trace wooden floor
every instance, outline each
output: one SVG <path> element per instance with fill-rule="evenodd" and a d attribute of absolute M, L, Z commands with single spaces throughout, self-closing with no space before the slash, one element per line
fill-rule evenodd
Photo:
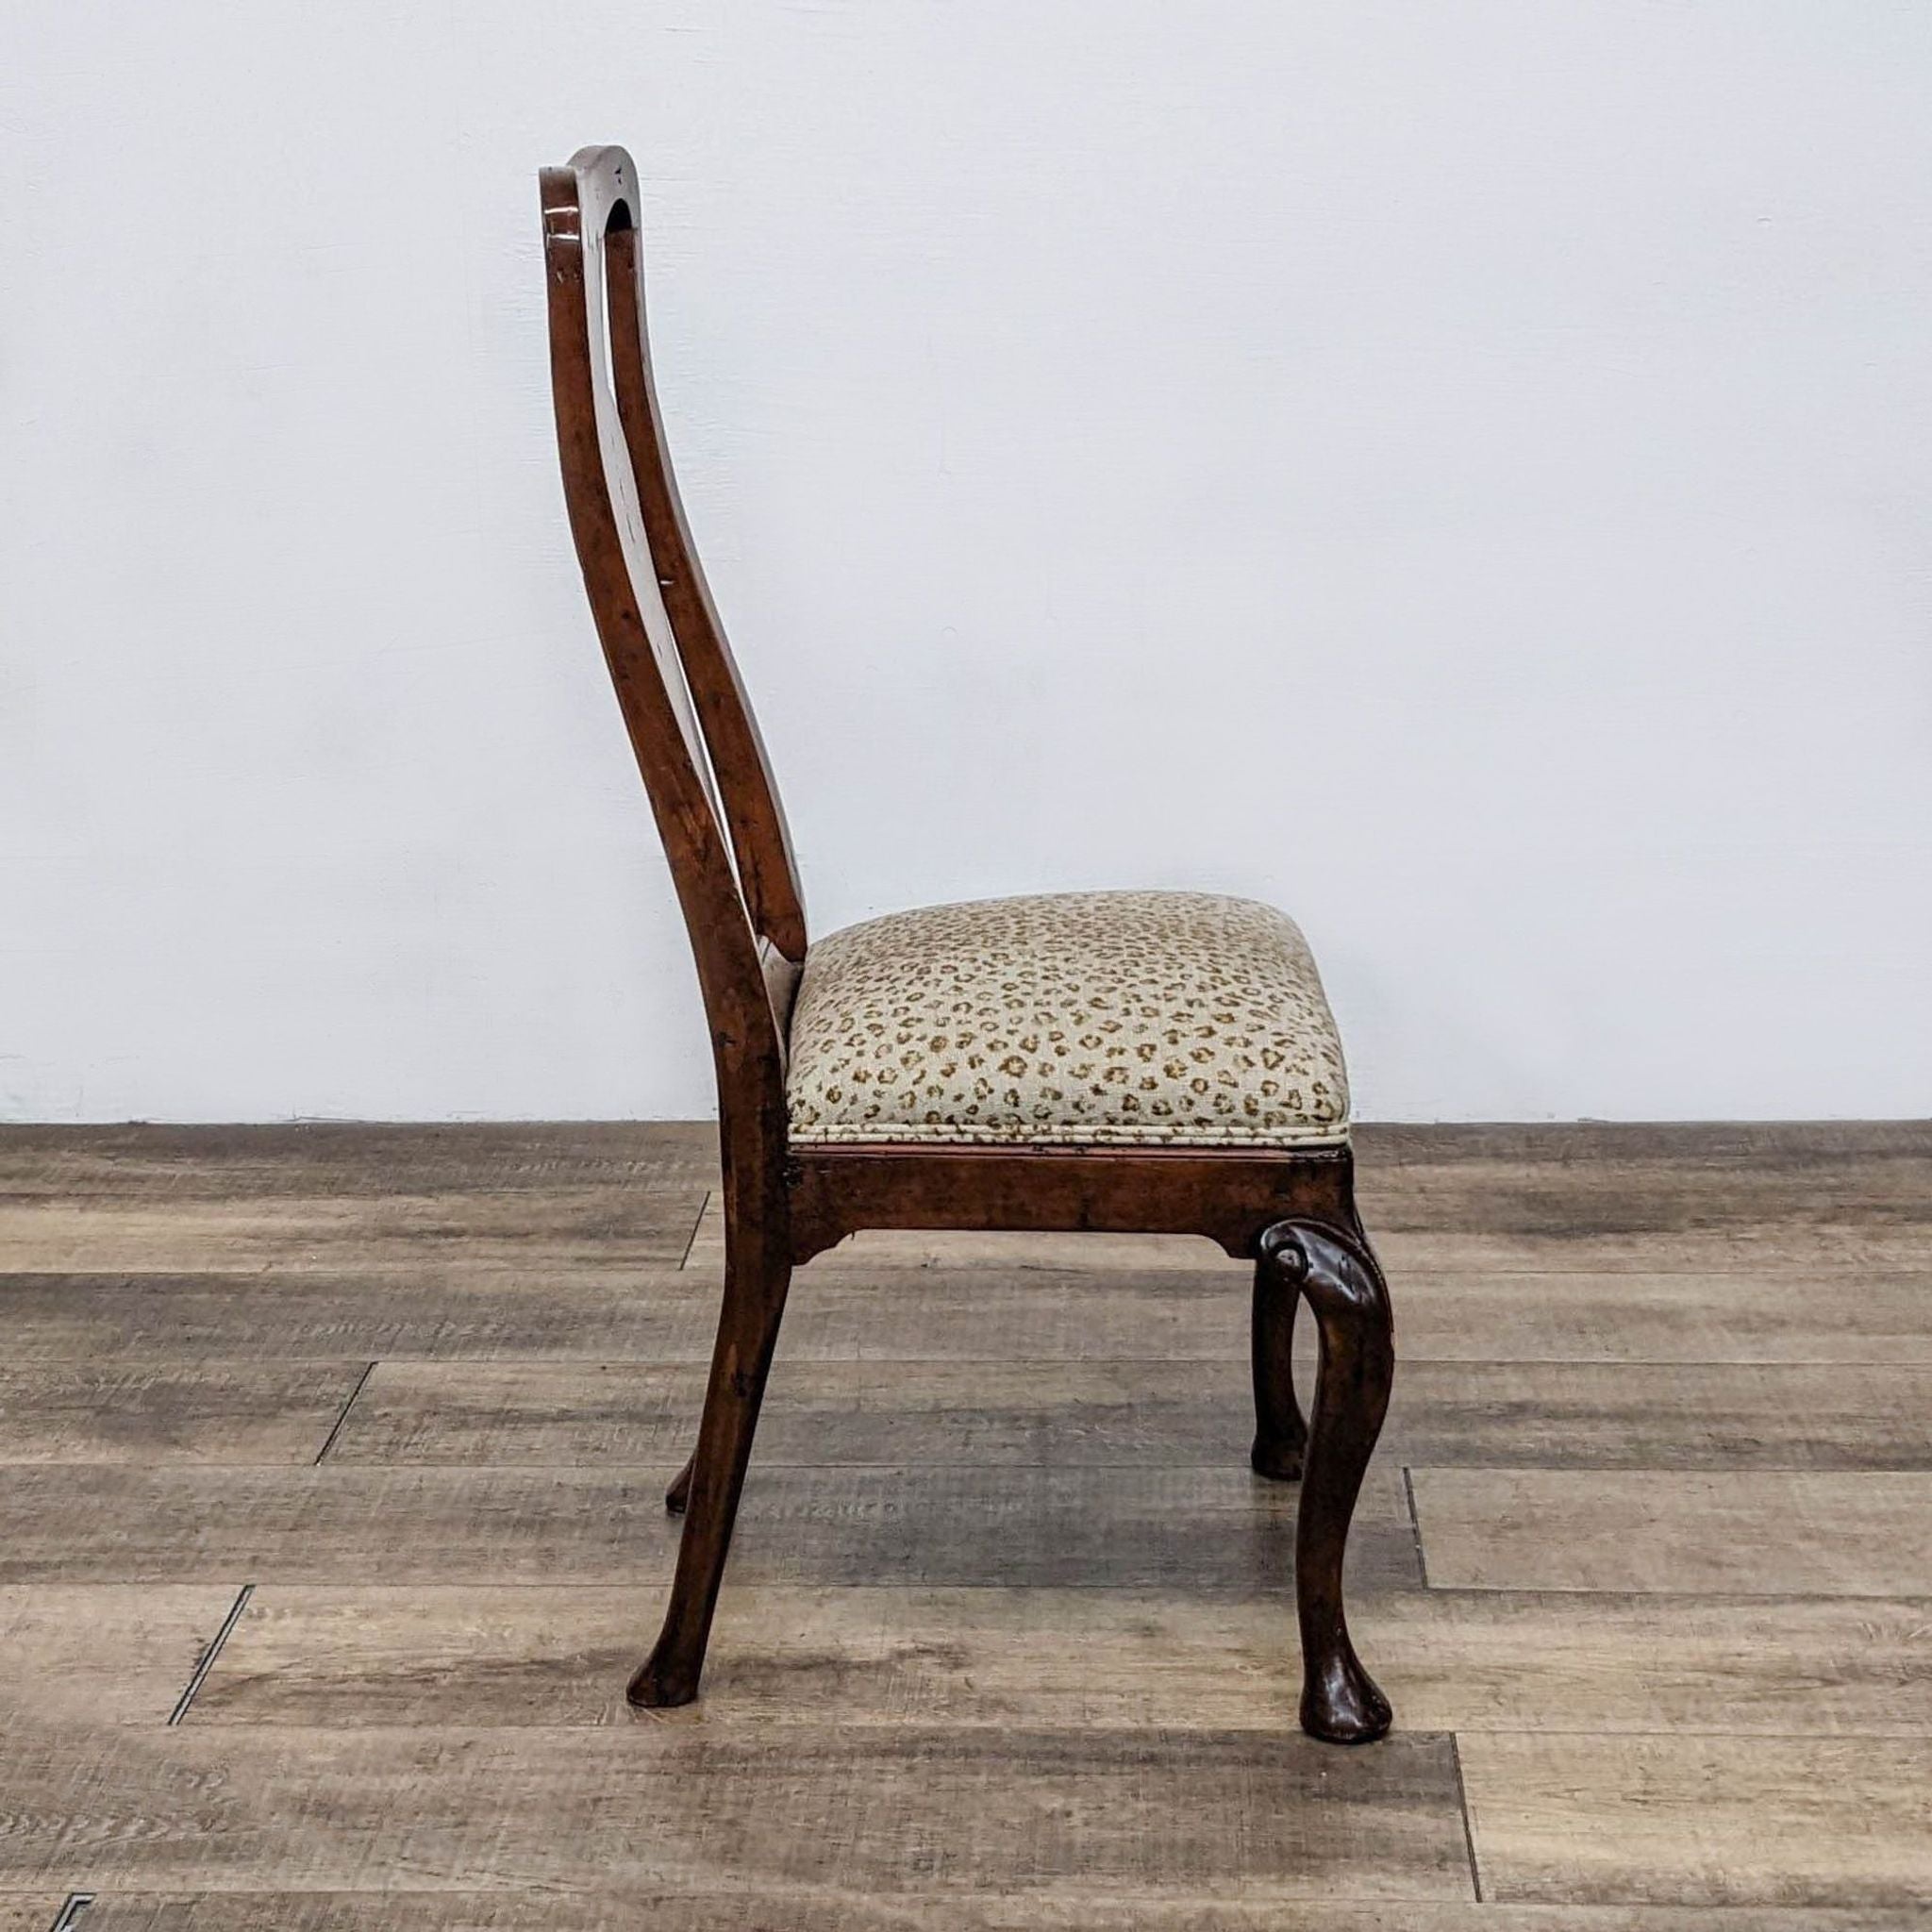
<path fill-rule="evenodd" d="M 700 1706 L 633 1715 L 621 1689 L 654 1631 L 675 1544 L 658 1498 L 693 1432 L 720 1265 L 708 1134 L 676 1126 L 0 1130 L 0 1932 L 373 1932 L 379 1927 L 874 1932 L 890 1927 L 1181 1932 L 1876 1932 L 1932 1924 L 1932 1127 L 1873 1127 L 1385 1129 L 1362 1134 L 1364 1207 L 1393 1283 L 1400 1358 L 1394 1409 L 1357 1516 L 1351 1581 L 1359 1645 L 1398 1709 L 1386 1743 L 1341 1753 L 1298 1735 L 1291 1576 L 1294 1493 L 1247 1474 L 1246 1274 L 1201 1243 L 1108 1239 L 860 1237 L 798 1276 Z"/>

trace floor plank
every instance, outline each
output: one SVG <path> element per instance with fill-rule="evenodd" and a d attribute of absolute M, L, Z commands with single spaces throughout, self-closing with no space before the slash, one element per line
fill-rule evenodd
<path fill-rule="evenodd" d="M 357 1123 L 215 1124 L 0 1125 L 0 1199 L 234 1200 L 282 1196 L 542 1192 L 605 1185 L 715 1185 L 718 1167 L 716 1124 L 701 1122 L 490 1122 L 455 1124 Z"/>
<path fill-rule="evenodd" d="M 1846 1596 L 1932 1595 L 1932 1476 L 1923 1473 L 1735 1473 L 1414 1469 L 1412 1482 L 1428 1579 L 1436 1587 L 1517 1590 L 1760 1593 Z"/>
<path fill-rule="evenodd" d="M 918 1895 L 890 1899 L 753 1892 L 732 1897 L 598 1891 L 589 1893 L 408 1893 L 408 1932 L 1923 1932 L 1923 1915 L 1908 1909 L 1738 1909 L 1715 1914 L 1703 1908 L 1496 1906 L 1413 1901 L 1379 1907 L 1329 1901 L 1308 1906 L 1271 1899 L 1118 1900 L 1029 1895 L 970 1899 Z M 88 1913 L 85 1932 L 396 1932 L 399 1901 L 393 1892 L 292 1893 L 205 1892 L 168 1898 L 103 1894 Z"/>
<path fill-rule="evenodd" d="M 1287 1602 L 1129 1591 L 797 1589 L 733 1585 L 722 1598 L 699 1721 L 710 1726 L 809 1723 L 1144 1727 L 1167 1731 L 1287 1726 L 1297 1688 L 1295 1637 Z M 1374 1591 L 1358 1592 L 1351 1616 L 1360 1650 L 1410 1729 L 1932 1735 L 1932 1604 L 1924 1600 L 1689 1599 Z M 451 1586 L 402 1589 L 264 1587 L 257 1591 L 197 1696 L 188 1723 L 439 1726 L 589 1725 L 630 1722 L 622 1689 L 652 1635 L 657 1598 L 637 1589 Z"/>
<path fill-rule="evenodd" d="M 1450 1740 L 1408 1734 L 1370 1752 L 1340 1753 L 1292 1733 L 1161 1734 L 790 1728 L 778 1741 L 641 1722 L 621 1730 L 488 1732 L 202 1730 L 26 1733 L 0 1759 L 0 1884 L 158 1890 L 353 1889 L 379 1871 L 399 1890 L 659 1886 L 712 1894 L 752 1889 L 877 1896 L 1025 1891 L 1110 1895 L 1468 1900 L 1473 1892 Z"/>
<path fill-rule="evenodd" d="M 1451 1363 L 1403 1362 L 1380 1454 L 1395 1460 L 1440 1466 L 1596 1468 L 1932 1469 L 1932 1368 L 1882 1365 L 1658 1365 Z M 761 1463 L 1223 1466 L 1243 1461 L 1254 1424 L 1244 1364 L 1087 1358 L 871 1364 L 783 1360 L 769 1390 L 757 1449 Z M 680 1460 L 694 1438 L 705 1378 L 696 1364 L 394 1361 L 376 1365 L 330 1453 L 338 1463 L 569 1464 Z"/>
<path fill-rule="evenodd" d="M 319 1454 L 367 1367 L 364 1362 L 194 1363 L 121 1361 L 0 1367 L 0 1462 L 120 1462 L 311 1463 Z"/>
<path fill-rule="evenodd" d="M 618 1185 L 591 1189 L 406 1195 L 394 1193 L 226 1198 L 78 1200 L 66 1197 L 0 1200 L 0 1270 L 176 1273 L 253 1271 L 275 1266 L 408 1266 L 446 1256 L 518 1267 L 676 1265 L 683 1259 L 706 1195 L 695 1186 Z"/>
<path fill-rule="evenodd" d="M 1238 1363 L 1016 1362 L 783 1363 L 774 1377 L 759 1427 L 758 1456 L 762 1464 L 963 1465 L 1240 1467 L 1254 1426 L 1246 1376 Z M 332 1454 L 343 1463 L 593 1464 L 621 1458 L 681 1460 L 694 1438 L 705 1381 L 699 1365 L 391 1363 L 378 1365 Z"/>
<path fill-rule="evenodd" d="M 1804 1223 L 1841 1225 L 1889 1220 L 1923 1225 L 1932 1214 L 1932 1131 L 1922 1122 L 1844 1124 L 1848 1134 L 1802 1126 L 1767 1137 L 1761 1126 L 1687 1125 L 1681 1128 L 1539 1126 L 1490 1129 L 1365 1127 L 1357 1136 L 1358 1195 L 1369 1225 L 1386 1230 L 1580 1234 Z"/>
<path fill-rule="evenodd" d="M 73 1274 L 49 1272 L 0 1274 L 0 1311 L 14 1363 L 173 1359 L 301 1361 L 445 1356 L 490 1359 L 614 1357 L 669 1361 L 706 1361 L 717 1315 L 717 1285 L 661 1268 L 481 1267 L 458 1262 L 427 1262 L 390 1272 L 278 1269 L 255 1273 Z"/>
<path fill-rule="evenodd" d="M 0 1932 L 48 1932 L 65 1901 L 65 1894 L 38 1893 L 8 1896 L 0 1893 Z"/>
<path fill-rule="evenodd" d="M 1657 1162 L 1716 1174 L 1764 1166 L 1802 1173 L 1896 1157 L 1932 1158 L 1932 1119 L 1888 1120 L 1636 1122 L 1357 1123 L 1353 1132 L 1358 1156 L 1376 1171 L 1410 1168 L 1435 1170 L 1494 1161 L 1537 1168 L 1613 1167 L 1635 1162 Z"/>
<path fill-rule="evenodd" d="M 1429 1271 L 1550 1274 L 1631 1271 L 1660 1275 L 1752 1274 L 1780 1284 L 1781 1292 L 1813 1294 L 1820 1275 L 1858 1277 L 1874 1273 L 1922 1273 L 1932 1266 L 1932 1225 L 1854 1217 L 1830 1224 L 1798 1219 L 1705 1228 L 1493 1232 L 1416 1229 L 1372 1232 L 1378 1256 L 1393 1278 Z"/>
<path fill-rule="evenodd" d="M 0 1738 L 21 1720 L 101 1725 L 157 1724 L 165 1722 L 188 1685 L 198 1660 L 236 1600 L 237 1583 L 215 1581 L 143 1587 L 50 1585 L 0 1587 Z"/>
<path fill-rule="evenodd" d="M 1932 1366 L 1873 1364 L 1450 1362 L 1423 1359 L 1400 1363 L 1384 1450 L 1413 1465 L 1617 1470 L 1932 1470 Z"/>
<path fill-rule="evenodd" d="M 679 1524 L 663 1511 L 662 1491 L 676 1463 L 650 1470 L 359 1468 L 328 1464 L 302 1471 L 53 1465 L 0 1469 L 0 1581 L 159 1581 L 238 1574 L 252 1582 L 660 1581 L 669 1576 Z M 1297 1490 L 1233 1470 L 787 1469 L 753 1465 L 731 1558 L 736 1582 L 1153 1587 L 1182 1577 L 1193 1591 L 1277 1595 L 1291 1586 Z M 1352 1573 L 1366 1587 L 1405 1587 L 1418 1581 L 1412 1530 L 1397 1468 L 1372 1466 L 1351 1540 Z"/>
<path fill-rule="evenodd" d="M 1932 1364 L 1932 1303 L 1923 1272 L 1884 1274 L 1858 1268 L 1835 1277 L 1821 1266 L 1799 1285 L 1766 1272 L 1682 1274 L 1629 1269 L 1545 1273 L 1457 1270 L 1422 1264 L 1391 1277 L 1399 1359 Z"/>
<path fill-rule="evenodd" d="M 1475 1735 L 1461 1740 L 1461 1761 L 1485 1896 L 1500 1900 L 1727 1905 L 1932 1907 L 1932 1831 L 1927 1830 L 1927 1793 L 1932 1790 L 1932 1740 Z"/>
<path fill-rule="evenodd" d="M 524 1267 L 428 1260 L 390 1270 L 282 1269 L 258 1274 L 0 1274 L 0 1306 L 12 1360 L 443 1358 L 708 1361 L 720 1286 L 707 1270 L 539 1263 Z M 1399 1360 L 1759 1363 L 1932 1365 L 1932 1301 L 1922 1274 L 1814 1282 L 1802 1294 L 1761 1276 L 1427 1272 L 1393 1279 Z M 851 1267 L 832 1256 L 814 1262 L 795 1278 L 779 1345 L 781 1360 L 1048 1360 L 1245 1361 L 1249 1291 L 1241 1271 L 1050 1266 L 905 1270 Z"/>

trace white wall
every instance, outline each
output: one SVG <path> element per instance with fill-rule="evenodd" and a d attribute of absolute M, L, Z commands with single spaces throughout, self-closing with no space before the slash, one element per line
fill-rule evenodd
<path fill-rule="evenodd" d="M 1138 883 L 1224 889 L 1285 903 L 1315 940 L 1351 1048 L 1370 1117 L 1887 1115 L 1932 1110 L 1932 14 L 1919 0 L 1441 0 L 1175 5 L 1173 0 L 635 0 L 26 6 L 0 28 L 0 1116 L 43 1119 L 691 1115 L 709 1108 L 708 1064 L 687 955 L 575 579 L 547 417 L 534 171 L 588 140 L 625 140 L 643 165 L 658 359 L 692 514 L 782 774 L 820 930 L 906 903 L 1027 889 Z"/>

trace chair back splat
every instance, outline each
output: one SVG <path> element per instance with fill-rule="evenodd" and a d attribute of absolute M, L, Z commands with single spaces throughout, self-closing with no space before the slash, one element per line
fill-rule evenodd
<path fill-rule="evenodd" d="M 763 743 L 696 554 L 675 480 L 648 354 L 634 164 L 621 148 L 591 147 L 541 176 L 554 406 L 569 517 L 598 634 L 671 868 L 691 941 L 716 1055 L 727 1167 L 734 1158 L 732 1119 L 783 1123 L 783 1042 L 808 938 L 795 859 Z"/>

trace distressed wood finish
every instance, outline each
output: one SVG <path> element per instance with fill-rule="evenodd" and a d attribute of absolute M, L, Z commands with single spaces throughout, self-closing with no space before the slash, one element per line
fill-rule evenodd
<path fill-rule="evenodd" d="M 1454 1129 L 1365 1133 L 1361 1191 L 1418 1238 L 1407 1368 L 1357 1514 L 1350 1620 L 1412 1738 L 1456 1735 L 1487 1897 L 1348 1904 L 1345 1868 L 1285 1869 L 1291 1817 L 1255 1837 L 1183 1821 L 1183 1856 L 1044 1877 L 1049 1824 L 1084 1851 L 1091 1765 L 1178 1811 L 1232 1801 L 1195 1773 L 1212 1756 L 1269 1805 L 1334 1807 L 1364 1858 L 1410 1871 L 1408 1824 L 1384 1837 L 1385 1788 L 1280 1781 L 1235 1740 L 1272 1746 L 1291 1716 L 1277 1581 L 1293 1565 L 1294 1496 L 1245 1473 L 1249 1267 L 1202 1241 L 1104 1235 L 861 1234 L 798 1274 L 702 1708 L 639 1716 L 622 1694 L 638 1591 L 669 1578 L 676 1531 L 651 1508 L 694 1418 L 719 1278 L 700 1243 L 687 1268 L 629 1258 L 689 1240 L 708 1174 L 689 1129 L 242 1129 L 0 1133 L 4 1190 L 115 1225 L 208 1227 L 225 1203 L 331 1203 L 330 1248 L 252 1270 L 64 1277 L 49 1254 L 1 1283 L 20 1441 L 103 1459 L 121 1449 L 86 1411 L 121 1366 L 187 1391 L 252 1362 L 268 1374 L 382 1358 L 322 1466 L 236 1467 L 209 1400 L 184 1443 L 208 1463 L 0 1464 L 0 1543 L 24 1578 L 0 1591 L 0 1901 L 101 1891 L 77 1931 L 624 1925 L 1299 1932 L 1899 1932 L 1927 1918 L 1907 1800 L 1932 1731 L 1924 1281 L 1826 1268 L 1793 1293 L 1806 1188 L 1853 1244 L 1899 1215 L 1914 1135 L 1894 1126 L 1819 1129 Z M 652 1773 L 714 1789 L 755 1753 L 786 1832 L 847 1849 L 777 1870 L 714 1833 L 702 1868 L 637 1781 L 660 1732 L 680 1743 Z M 1435 1266 L 1422 1232 L 1437 1212 L 1454 1234 L 1534 1245 L 1621 1217 L 1648 1272 L 1470 1273 Z M 548 1229 L 530 1265 L 393 1237 L 399 1198 L 467 1225 Z M 846 1820 L 908 1764 L 962 1749 L 981 1768 L 908 1793 L 853 1864 Z M 668 1842 L 672 1865 L 542 1863 L 591 1817 L 594 1850 L 619 1817 Z M 380 1793 L 466 1762 L 462 1820 L 408 1796 L 377 1831 Z M 1735 1274 L 1669 1272 L 1674 1226 L 1734 1237 Z M 165 1725 L 244 1582 L 256 1587 L 177 1728 Z M 1016 1732 L 1065 1754 L 1049 1779 L 997 1756 Z M 972 1852 L 935 1882 L 911 1858 L 958 1838 Z M 236 1446 L 267 1441 L 253 1397 L 229 1410 Z M 902 1857 L 904 1890 L 855 1896 L 870 1873 Z M 1424 1588 L 1398 1461 L 1413 1465 Z M 657 1228 L 607 1202 L 648 1192 Z"/>
<path fill-rule="evenodd" d="M 0 1897 L 0 1932 L 47 1932 L 65 1901 L 62 1894 L 38 1894 Z"/>
<path fill-rule="evenodd" d="M 1294 1307 L 1307 1300 L 1321 1339 L 1318 1391 L 1303 1484 L 1296 1583 L 1304 1658 L 1303 1727 L 1330 1742 L 1368 1742 L 1388 1729 L 1391 1711 L 1351 1648 L 1341 1605 L 1342 1564 L 1355 1496 L 1387 1406 L 1394 1354 L 1386 1286 L 1355 1210 L 1348 1150 L 820 1148 L 789 1144 L 784 1064 L 791 1001 L 808 952 L 803 900 L 772 773 L 679 504 L 647 349 L 636 166 L 620 148 L 588 148 L 541 177 L 554 406 L 569 518 L 594 621 L 684 912 L 712 1038 L 719 1096 L 725 1288 L 695 1451 L 665 1495 L 685 1523 L 664 1629 L 630 1685 L 637 1704 L 663 1709 L 694 1699 L 793 1269 L 862 1227 L 1200 1233 L 1257 1264 L 1255 1292 L 1271 1340 L 1257 1352 L 1257 1471 L 1281 1478 L 1302 1474 L 1302 1430 L 1287 1363 Z"/>
<path fill-rule="evenodd" d="M 1617 1225 L 1656 1230 L 1790 1223 L 1841 1226 L 1932 1216 L 1932 1121 L 1357 1124 L 1352 1138 L 1366 1166 L 1358 1184 L 1379 1224 L 1426 1231 L 1439 1226 L 1491 1232 Z M 541 1191 L 607 1181 L 716 1181 L 716 1125 L 700 1122 L 494 1122 L 454 1124 L 349 1124 L 61 1125 L 0 1124 L 0 1198 L 43 1197 L 230 1199 L 258 1195 Z"/>
<path fill-rule="evenodd" d="M 674 1464 L 648 1469 L 383 1468 L 230 1469 L 50 1465 L 13 1468 L 0 1483 L 0 1580 L 172 1581 L 217 1573 L 259 1581 L 437 1581 L 454 1574 L 502 1581 L 612 1578 L 658 1583 L 672 1571 L 677 1527 L 641 1501 L 660 1496 Z M 1240 1466 L 1217 1470 L 761 1468 L 748 1496 L 740 1568 L 745 1581 L 1157 1586 L 1181 1581 L 1204 1591 L 1276 1595 L 1294 1560 L 1293 1499 L 1266 1491 Z M 1358 1577 L 1384 1587 L 1420 1582 L 1400 1471 L 1373 1471 L 1351 1565 Z"/>
<path fill-rule="evenodd" d="M 1864 1473 L 1493 1471 L 1416 1469 L 1412 1478 L 1418 1519 L 1428 1554 L 1430 1581 L 1440 1587 L 1726 1593 L 1801 1591 L 1824 1596 L 1932 1595 L 1932 1474 L 1918 1471 Z"/>
<path fill-rule="evenodd" d="M 0 1589 L 0 1740 L 16 1737 L 25 1726 L 161 1724 L 173 1711 L 208 1644 L 221 1626 L 238 1593 L 235 1583 L 206 1581 L 137 1589 L 64 1583 Z"/>
<path fill-rule="evenodd" d="M 169 1357 L 186 1360 L 272 1362 L 424 1357 L 579 1359 L 614 1356 L 678 1362 L 704 1359 L 716 1307 L 716 1285 L 702 1276 L 661 1267 L 629 1267 L 601 1259 L 505 1268 L 436 1263 L 398 1270 L 276 1269 L 271 1274 L 18 1274 L 0 1276 L 9 1348 L 16 1363 L 136 1362 Z M 835 1341 L 843 1339 L 847 1297 L 828 1313 Z"/>
<path fill-rule="evenodd" d="M 315 1461 L 369 1364 L 358 1361 L 290 1364 L 235 1363 L 53 1364 L 0 1370 L 0 1463 L 123 1461 L 146 1465 L 161 1462 L 304 1463 Z"/>
<path fill-rule="evenodd" d="M 1900 1907 L 1932 1911 L 1932 1832 L 1927 1829 L 1927 1792 L 1932 1790 L 1932 1740 L 1695 1737 L 1476 1736 L 1460 1740 L 1461 1764 L 1486 1897 L 1505 1901 Z"/>
<path fill-rule="evenodd" d="M 490 1265 L 532 1274 L 596 1259 L 641 1267 L 680 1265 L 706 1196 L 702 1187 L 610 1184 L 578 1191 L 560 1189 L 527 1192 L 265 1196 L 167 1203 L 158 1198 L 107 1200 L 62 1196 L 0 1205 L 0 1273 L 27 1270 L 87 1274 L 254 1272 L 264 1267 L 411 1270 L 454 1261 L 471 1269 Z"/>
<path fill-rule="evenodd" d="M 732 1694 L 703 1714 L 706 1725 L 779 1726 L 795 1723 L 1100 1725 L 1160 1731 L 1277 1728 L 1288 1705 L 1278 1668 L 1278 1612 L 1266 1598 L 1143 1590 L 979 1588 L 806 1588 L 743 1584 L 723 1599 L 714 1681 Z M 1368 1589 L 1355 1610 L 1411 1724 L 1422 1730 L 1932 1736 L 1932 1599 L 1711 1598 Z M 455 1585 L 351 1589 L 269 1585 L 258 1590 L 196 1699 L 189 1723 L 364 1726 L 598 1725 L 625 1720 L 618 1671 L 632 1637 L 634 1592 L 613 1587 Z"/>
<path fill-rule="evenodd" d="M 1381 1440 L 1392 1460 L 1426 1467 L 1591 1469 L 1932 1470 L 1932 1368 L 1896 1365 L 1441 1362 L 1407 1357 Z M 761 1465 L 963 1463 L 1195 1468 L 1232 1465 L 1249 1447 L 1249 1421 L 1229 1399 L 1238 1379 L 1228 1354 L 1209 1360 L 1081 1357 L 1064 1336 L 1037 1359 L 897 1360 L 886 1377 L 874 1362 L 810 1357 L 819 1277 L 806 1276 L 793 1307 L 759 1430 Z M 388 1360 L 375 1367 L 328 1455 L 333 1464 L 585 1465 L 676 1459 L 696 1427 L 701 1389 L 680 1362 Z M 1112 1339 L 1088 1328 L 1089 1348 Z"/>
<path fill-rule="evenodd" d="M 905 1899 L 811 1898 L 791 1890 L 706 1896 L 601 1888 L 591 1894 L 411 1892 L 407 1901 L 409 1932 L 1923 1932 L 1924 1917 L 1915 1908 L 1738 1909 L 1715 1920 L 1707 1908 L 1494 1906 L 1407 1900 L 1392 1907 L 1262 1900 L 1071 1899 L 1045 1894 L 988 1900 L 926 1897 Z M 102 1894 L 87 1913 L 86 1932 L 397 1932 L 397 1900 L 391 1892 L 324 1893 L 204 1892 L 164 1897 Z M 44 1917 L 29 1932 L 44 1932 Z"/>
<path fill-rule="evenodd" d="M 19 1364 L 75 1361 L 435 1359 L 700 1362 L 708 1358 L 719 1297 L 714 1270 L 628 1266 L 599 1254 L 521 1268 L 437 1260 L 401 1269 L 291 1269 L 231 1274 L 75 1274 L 42 1272 L 0 1275 L 11 1358 Z M 1516 1375 L 1628 1366 L 1932 1367 L 1932 1301 L 1922 1276 L 1822 1272 L 1798 1290 L 1752 1271 L 1734 1274 L 1443 1273 L 1419 1268 L 1404 1312 L 1405 1371 L 1393 1397 L 1399 1414 L 1410 1368 L 1424 1361 L 1481 1368 L 1501 1354 Z M 1030 1267 L 1011 1249 L 997 1266 L 954 1255 L 932 1265 L 847 1262 L 858 1241 L 811 1264 L 787 1314 L 780 1362 L 963 1362 L 985 1359 L 992 1337 L 1008 1360 L 1046 1361 L 1090 1354 L 1123 1360 L 1226 1364 L 1237 1382 L 1245 1373 L 1248 1274 L 1234 1263 L 1071 1263 L 1051 1253 Z"/>
<path fill-rule="evenodd" d="M 381 1871 L 398 1894 L 455 1889 L 554 1890 L 655 1887 L 713 1897 L 763 1889 L 784 1896 L 927 1899 L 999 1892 L 1190 1898 L 1237 1884 L 1252 1897 L 1466 1901 L 1472 1894 L 1451 1740 L 1404 1733 L 1381 1750 L 1341 1757 L 1289 1729 L 1147 1738 L 1099 1730 L 790 1727 L 783 1755 L 745 1729 L 639 1721 L 603 1731 L 334 1731 L 182 1728 L 164 1733 L 53 1730 L 18 1737 L 0 1763 L 0 1890 L 242 1888 L 262 1872 L 289 1890 L 355 1889 Z"/>

